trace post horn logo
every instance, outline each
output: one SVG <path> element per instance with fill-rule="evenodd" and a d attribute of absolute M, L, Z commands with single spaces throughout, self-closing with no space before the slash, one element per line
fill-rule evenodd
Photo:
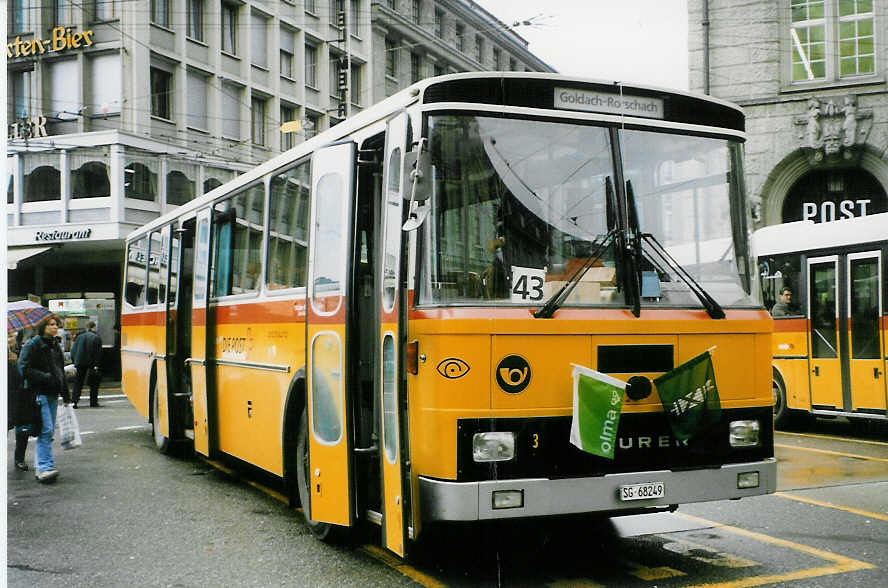
<path fill-rule="evenodd" d="M 523 357 L 516 355 L 509 355 L 500 360 L 495 373 L 497 383 L 501 389 L 510 394 L 516 394 L 522 392 L 528 385 L 531 379 L 531 370 L 529 364 Z"/>

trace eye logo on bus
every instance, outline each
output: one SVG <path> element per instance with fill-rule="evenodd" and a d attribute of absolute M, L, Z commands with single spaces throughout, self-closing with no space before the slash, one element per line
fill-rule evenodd
<path fill-rule="evenodd" d="M 522 392 L 529 384 L 531 377 L 531 372 L 529 364 L 523 357 L 516 355 L 509 355 L 500 360 L 495 373 L 497 383 L 501 389 L 510 394 L 516 394 Z"/>
<path fill-rule="evenodd" d="M 446 358 L 437 365 L 437 371 L 446 378 L 451 379 L 457 379 L 469 372 L 470 368 L 468 364 L 459 358 Z"/>

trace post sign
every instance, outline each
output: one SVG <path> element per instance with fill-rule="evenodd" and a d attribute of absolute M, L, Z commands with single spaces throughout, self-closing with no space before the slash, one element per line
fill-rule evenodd
<path fill-rule="evenodd" d="M 816 222 L 829 222 L 844 219 L 867 216 L 868 210 L 868 205 L 872 202 L 871 199 L 858 199 L 854 200 L 845 200 L 837 201 L 826 200 L 820 203 L 812 202 L 802 202 L 802 220 L 812 220 Z"/>

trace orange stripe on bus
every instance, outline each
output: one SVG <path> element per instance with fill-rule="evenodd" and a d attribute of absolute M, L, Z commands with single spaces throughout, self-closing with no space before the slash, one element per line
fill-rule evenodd
<path fill-rule="evenodd" d="M 791 319 L 780 319 L 774 320 L 774 332 L 805 332 L 807 329 L 807 319 L 803 318 L 795 318 Z"/>
<path fill-rule="evenodd" d="M 121 319 L 121 326 L 162 326 L 165 321 L 165 311 L 161 310 L 162 311 L 148 311 L 126 314 L 122 314 Z"/>

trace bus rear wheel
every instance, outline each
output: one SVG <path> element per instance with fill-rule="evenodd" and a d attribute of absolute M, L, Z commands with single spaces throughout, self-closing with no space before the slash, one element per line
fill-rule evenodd
<path fill-rule="evenodd" d="M 161 431 L 159 414 L 159 393 L 156 389 L 152 395 L 152 435 L 156 446 L 159 451 L 164 454 L 169 454 L 172 444 L 169 437 L 163 435 Z"/>
<path fill-rule="evenodd" d="M 297 484 L 300 501 L 304 517 L 313 535 L 324 542 L 336 542 L 342 539 L 343 529 L 333 524 L 313 520 L 310 516 L 310 476 L 309 447 L 307 417 L 307 411 L 303 410 L 300 420 L 297 439 L 296 454 L 298 462 L 296 467 L 297 473 Z"/>

